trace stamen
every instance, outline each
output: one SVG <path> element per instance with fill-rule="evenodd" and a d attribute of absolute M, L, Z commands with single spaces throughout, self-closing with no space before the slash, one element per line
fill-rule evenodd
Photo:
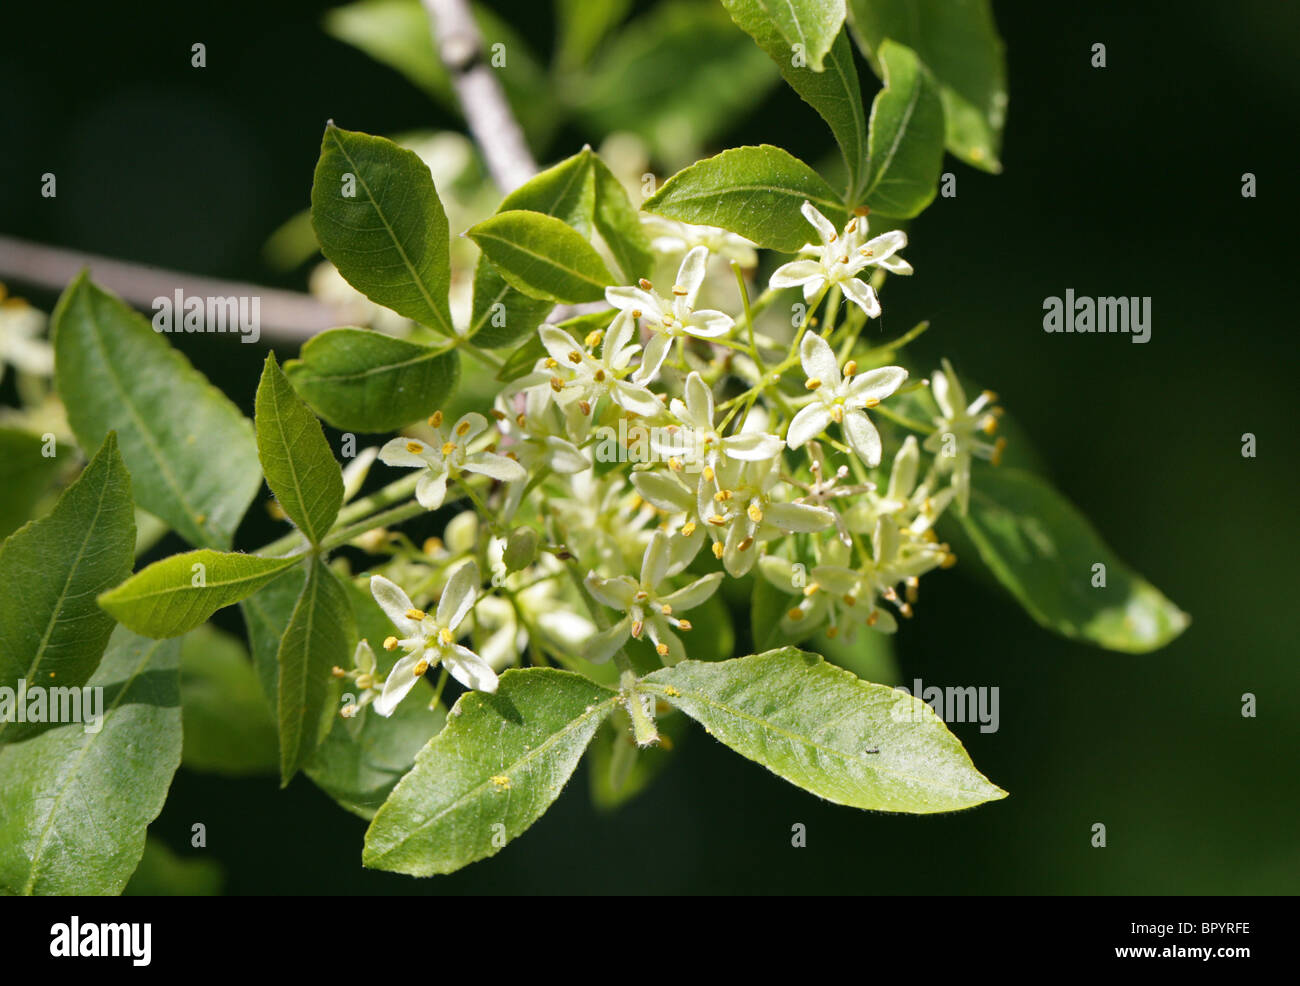
<path fill-rule="evenodd" d="M 751 536 L 747 536 L 738 546 L 738 551 L 744 552 L 750 549 L 754 542 L 754 538 Z"/>
<path fill-rule="evenodd" d="M 593 374 L 593 378 L 597 383 L 603 382 L 606 378 L 606 374 L 603 369 L 599 369 Z"/>
<path fill-rule="evenodd" d="M 642 277 L 639 281 L 639 285 L 641 289 L 647 291 L 652 290 L 652 282 Z"/>
<path fill-rule="evenodd" d="M 564 387 L 565 383 L 560 377 L 552 377 L 550 381 L 550 385 L 553 391 L 560 392 Z"/>
<path fill-rule="evenodd" d="M 707 519 L 709 523 L 715 526 L 725 526 L 727 522 L 726 519 L 719 515 L 716 514 Z"/>
<path fill-rule="evenodd" d="M 690 521 L 682 526 L 681 533 L 682 535 L 688 538 L 694 534 L 697 526 L 694 521 Z"/>
<path fill-rule="evenodd" d="M 872 397 L 873 398 L 867 398 L 864 403 L 864 407 L 869 408 L 874 408 L 881 403 L 880 399 Z"/>
<path fill-rule="evenodd" d="M 805 385 L 806 389 L 810 391 L 816 391 L 822 384 L 821 378 L 806 378 Z"/>
<path fill-rule="evenodd" d="M 406 444 L 407 451 L 413 454 L 418 454 L 424 451 L 424 446 L 422 443 L 415 441 L 411 441 Z"/>
<path fill-rule="evenodd" d="M 656 650 L 659 656 L 663 657 L 668 655 L 669 651 L 668 645 L 664 643 L 657 644 Z"/>
<path fill-rule="evenodd" d="M 844 367 L 844 376 L 852 376 L 856 375 L 858 367 L 856 360 L 849 360 Z"/>
<path fill-rule="evenodd" d="M 631 636 L 636 639 L 640 639 L 644 628 L 643 622 L 638 620 L 633 623 L 631 627 Z"/>
<path fill-rule="evenodd" d="M 995 466 L 1000 466 L 1005 448 L 1007 443 L 1005 438 L 999 438 L 995 444 L 993 453 L 991 459 L 991 463 Z"/>
<path fill-rule="evenodd" d="M 429 669 L 429 661 L 422 659 L 413 667 L 413 672 L 416 677 L 422 677 Z"/>
<path fill-rule="evenodd" d="M 747 514 L 754 523 L 760 523 L 763 519 L 763 511 L 755 504 L 751 504 L 747 510 Z"/>
<path fill-rule="evenodd" d="M 584 344 L 589 348 L 595 348 L 602 340 L 604 330 L 593 330 L 584 338 Z"/>
<path fill-rule="evenodd" d="M 844 409 L 842 405 L 835 405 L 831 410 L 831 416 L 834 422 L 838 424 L 843 423 L 844 413 Z"/>
<path fill-rule="evenodd" d="M 444 416 L 442 410 L 437 410 L 429 417 L 428 421 L 429 425 L 436 428 L 441 426 L 444 419 Z"/>
<path fill-rule="evenodd" d="M 688 294 L 687 290 L 679 285 L 674 285 L 672 292 L 675 296 L 682 297 Z"/>
<path fill-rule="evenodd" d="M 457 446 L 455 442 L 448 441 L 441 447 L 441 454 L 445 457 L 449 456 L 456 450 Z"/>
<path fill-rule="evenodd" d="M 454 642 L 454 638 L 450 630 L 446 628 L 441 628 L 438 634 L 439 642 L 445 646 L 449 646 Z"/>
<path fill-rule="evenodd" d="M 465 435 L 469 432 L 471 427 L 470 422 L 466 421 L 459 424 L 456 429 L 456 434 L 461 437 Z"/>
<path fill-rule="evenodd" d="M 713 542 L 712 549 L 715 558 L 722 559 L 724 555 L 725 551 L 723 544 L 720 542 Z"/>
<path fill-rule="evenodd" d="M 411 608 L 406 611 L 405 616 L 409 619 L 416 621 L 423 621 L 426 617 L 426 612 L 416 608 Z"/>
<path fill-rule="evenodd" d="M 786 617 L 793 622 L 799 622 L 804 618 L 805 614 L 800 608 L 794 608 L 789 610 Z"/>
<path fill-rule="evenodd" d="M 395 649 L 399 646 L 399 641 L 397 637 L 393 636 L 388 636 L 384 641 L 382 646 L 387 651 L 391 651 Z"/>
<path fill-rule="evenodd" d="M 682 619 L 677 621 L 677 625 L 680 630 L 687 632 L 693 629 L 693 624 L 688 620 Z"/>

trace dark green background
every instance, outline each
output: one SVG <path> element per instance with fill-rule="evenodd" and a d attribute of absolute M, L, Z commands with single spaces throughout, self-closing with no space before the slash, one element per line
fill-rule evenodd
<path fill-rule="evenodd" d="M 1295 430 L 1295 136 L 1300 126 L 1300 17 L 1294 4 L 1251 3 L 995 4 L 1008 51 L 1011 95 L 1001 177 L 986 176 L 949 159 L 959 196 L 938 201 L 915 223 L 907 255 L 918 276 L 888 284 L 882 330 L 893 335 L 923 317 L 934 320 L 920 355 L 948 354 L 964 373 L 997 390 L 1038 447 L 1054 480 L 1092 519 L 1110 544 L 1194 617 L 1190 630 L 1169 648 L 1143 657 L 1112 654 L 1064 642 L 1038 628 L 1003 596 L 954 572 L 927 578 L 920 613 L 898 636 L 903 680 L 1001 688 L 1001 731 L 955 725 L 977 765 L 1011 797 L 964 814 L 921 818 L 867 814 L 818 802 L 696 732 L 655 787 L 612 818 L 592 812 L 584 770 L 543 820 L 505 853 L 454 876 L 423 882 L 359 869 L 362 825 L 301 778 L 282 794 L 274 780 L 230 782 L 181 771 L 154 832 L 188 856 L 190 824 L 202 821 L 231 893 L 786 892 L 1287 893 L 1300 889 L 1296 615 Z M 19 6 L 8 11 L 0 49 L 0 231 L 17 236 L 210 275 L 303 287 L 302 274 L 276 277 L 258 259 L 262 242 L 284 220 L 305 207 L 323 121 L 376 133 L 454 124 L 400 77 L 321 33 L 319 2 Z M 1043 333 L 1042 300 L 1072 287 L 1078 294 L 1152 296 L 1153 341 Z M 775 142 L 814 162 L 831 151 L 822 123 L 790 91 L 779 88 L 717 144 Z M 262 347 L 176 336 L 191 357 L 250 413 Z M 553 33 L 546 3 L 494 3 L 544 53 Z M 567 132 L 541 158 L 564 156 L 592 135 Z M 39 174 L 58 174 L 58 199 L 39 198 Z M 208 69 L 189 68 L 192 42 L 207 43 Z M 260 514 L 245 526 L 244 547 L 265 539 Z M 1089 67 L 1092 43 L 1107 44 L 1108 67 Z M 1258 696 L 1258 719 L 1241 718 L 1242 693 Z M 1241 198 L 1242 173 L 1258 176 L 1258 198 Z M 1242 433 L 1258 436 L 1258 458 L 1240 456 Z M 808 826 L 808 848 L 790 847 L 793 823 Z M 1108 848 L 1089 846 L 1093 823 L 1107 825 Z M 877 84 L 863 66 L 867 98 Z"/>

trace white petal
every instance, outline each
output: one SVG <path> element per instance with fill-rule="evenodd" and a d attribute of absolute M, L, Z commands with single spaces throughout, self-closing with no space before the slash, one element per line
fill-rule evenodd
<path fill-rule="evenodd" d="M 881 439 L 876 428 L 862 412 L 850 410 L 845 413 L 842 426 L 849 445 L 855 450 L 868 466 L 874 467 L 879 464 L 882 453 Z"/>
<path fill-rule="evenodd" d="M 870 370 L 853 377 L 847 389 L 847 395 L 850 403 L 859 406 L 871 400 L 880 401 L 895 393 L 907 379 L 908 373 L 906 369 L 896 366 L 888 366 Z"/>
<path fill-rule="evenodd" d="M 575 365 L 570 358 L 570 354 L 574 352 L 582 353 L 583 349 L 569 333 L 547 322 L 539 327 L 539 333 L 544 346 L 551 357 L 564 366 L 571 367 Z"/>
<path fill-rule="evenodd" d="M 655 296 L 637 287 L 624 286 L 606 287 L 605 296 L 607 302 L 614 307 L 626 311 L 640 311 L 642 316 L 654 322 L 661 322 L 664 314 L 661 304 Z"/>
<path fill-rule="evenodd" d="M 902 258 L 897 256 L 893 256 L 877 262 L 879 266 L 892 273 L 899 275 L 910 275 L 914 272 L 912 267 L 907 261 Z"/>
<path fill-rule="evenodd" d="M 466 458 L 462 466 L 465 470 L 490 477 L 505 482 L 516 482 L 527 478 L 527 473 L 519 463 L 505 456 L 485 451 L 472 454 Z"/>
<path fill-rule="evenodd" d="M 786 442 L 789 448 L 796 449 L 823 432 L 833 420 L 824 405 L 818 400 L 804 407 L 796 414 L 787 431 Z"/>
<path fill-rule="evenodd" d="M 723 572 L 713 572 L 694 581 L 686 586 L 660 598 L 660 602 L 670 605 L 673 612 L 687 611 L 703 603 L 713 595 L 724 577 Z"/>
<path fill-rule="evenodd" d="M 611 398 L 623 408 L 644 416 L 654 416 L 662 410 L 662 406 L 652 393 L 644 387 L 624 381 L 616 381 L 611 384 L 610 391 Z"/>
<path fill-rule="evenodd" d="M 554 471 L 561 474 L 571 474 L 583 471 L 590 465 L 581 451 L 569 441 L 553 436 L 548 436 L 545 440 L 547 462 Z"/>
<path fill-rule="evenodd" d="M 871 318 L 878 317 L 882 311 L 872 286 L 853 276 L 840 282 L 841 289 L 846 297 L 857 305 Z"/>
<path fill-rule="evenodd" d="M 708 255 L 708 249 L 704 246 L 696 246 L 686 254 L 679 269 L 674 289 L 675 297 L 679 288 L 686 291 L 681 297 L 688 309 L 694 309 L 697 295 L 705 277 Z"/>
<path fill-rule="evenodd" d="M 711 390 L 698 372 L 693 372 L 688 376 L 685 386 L 686 408 L 688 413 L 686 421 L 697 428 L 712 430 L 714 414 L 714 400 Z"/>
<path fill-rule="evenodd" d="M 414 688 L 420 677 L 414 674 L 414 669 L 423 658 L 421 652 L 417 651 L 400 659 L 389 673 L 380 696 L 374 700 L 373 707 L 382 717 L 389 717 L 403 698 Z"/>
<path fill-rule="evenodd" d="M 638 584 L 629 576 L 619 576 L 609 579 L 598 578 L 590 572 L 584 580 L 584 585 L 590 595 L 603 605 L 619 610 L 626 610 L 631 604 L 634 596 L 638 590 Z"/>
<path fill-rule="evenodd" d="M 461 445 L 466 446 L 487 428 L 487 420 L 483 415 L 476 412 L 469 412 L 456 421 L 451 433 L 451 439 Z"/>
<path fill-rule="evenodd" d="M 641 571 L 641 582 L 643 586 L 650 588 L 656 587 L 664 580 L 670 563 L 669 540 L 667 535 L 661 531 L 655 531 L 651 538 L 644 554 Z"/>
<path fill-rule="evenodd" d="M 888 499 L 902 501 L 907 499 L 915 486 L 920 460 L 919 447 L 914 435 L 908 435 L 894 459 L 887 491 Z"/>
<path fill-rule="evenodd" d="M 409 597 L 399 586 L 382 576 L 372 575 L 369 583 L 372 596 L 404 638 L 417 635 L 420 630 L 421 622 L 406 616 L 407 612 L 415 608 Z"/>
<path fill-rule="evenodd" d="M 907 236 L 902 230 L 894 230 L 873 238 L 864 244 L 865 249 L 870 251 L 869 263 L 879 263 L 890 258 L 907 245 Z"/>
<path fill-rule="evenodd" d="M 358 643 L 354 654 L 353 663 L 355 668 L 362 673 L 373 674 L 377 666 L 375 655 L 368 641 L 363 637 Z"/>
<path fill-rule="evenodd" d="M 801 212 L 810 223 L 814 226 L 823 245 L 829 244 L 837 238 L 837 231 L 827 218 L 809 202 L 805 201 L 801 207 Z"/>
<path fill-rule="evenodd" d="M 439 600 L 436 616 L 436 621 L 440 626 L 449 630 L 454 630 L 473 606 L 480 586 L 480 574 L 476 562 L 471 559 L 457 568 L 448 581 Z"/>
<path fill-rule="evenodd" d="M 417 502 L 427 510 L 436 510 L 442 505 L 445 499 L 447 484 L 447 477 L 445 471 L 427 471 L 417 479 L 416 496 Z"/>
<path fill-rule="evenodd" d="M 694 494 L 678 480 L 661 471 L 646 470 L 632 473 L 632 483 L 642 498 L 657 507 L 670 512 L 689 511 L 694 505 Z"/>
<path fill-rule="evenodd" d="M 742 432 L 741 434 L 730 436 L 722 440 L 722 447 L 727 456 L 745 461 L 762 461 L 770 459 L 779 454 L 784 445 L 781 439 L 774 435 L 750 432 Z"/>
<path fill-rule="evenodd" d="M 825 280 L 825 268 L 820 262 L 812 260 L 797 260 L 785 264 L 777 268 L 773 273 L 769 281 L 769 287 L 776 289 L 782 289 L 800 286 L 809 280 L 816 279 L 820 288 L 820 282 Z"/>
<path fill-rule="evenodd" d="M 841 373 L 834 352 L 826 341 L 813 332 L 807 332 L 800 344 L 800 360 L 808 378 L 821 380 L 821 387 L 836 390 L 841 382 Z"/>
<path fill-rule="evenodd" d="M 647 343 L 643 352 L 641 364 L 631 378 L 634 383 L 643 385 L 652 381 L 658 373 L 661 366 L 668 354 L 672 343 L 672 337 L 662 333 L 655 333 Z"/>
<path fill-rule="evenodd" d="M 422 442 L 410 438 L 400 437 L 389 441 L 380 449 L 379 456 L 380 460 L 389 466 L 412 468 L 422 468 L 427 466 L 431 463 L 425 456 L 411 451 L 409 446 L 418 445 L 423 453 L 430 454 L 428 446 Z"/>
<path fill-rule="evenodd" d="M 686 651 L 681 641 L 666 620 L 656 614 L 649 617 L 647 628 L 648 634 L 657 649 L 661 645 L 666 647 L 668 653 L 659 655 L 662 662 L 668 666 L 678 663 L 686 657 Z"/>
<path fill-rule="evenodd" d="M 497 675 L 489 664 L 471 650 L 460 645 L 456 645 L 444 651 L 443 664 L 456 680 L 469 689 L 489 693 L 496 692 L 499 680 Z"/>
<path fill-rule="evenodd" d="M 605 331 L 602 342 L 601 359 L 606 366 L 621 369 L 638 346 L 632 346 L 631 351 L 627 351 L 636 330 L 636 322 L 627 311 L 623 311 L 618 313 Z"/>
<path fill-rule="evenodd" d="M 834 514 L 826 508 L 808 504 L 786 503 L 773 503 L 768 505 L 764 513 L 764 521 L 785 531 L 807 533 L 823 530 L 834 522 Z"/>
<path fill-rule="evenodd" d="M 734 326 L 734 320 L 729 316 L 719 311 L 706 309 L 693 312 L 684 322 L 684 328 L 687 333 L 697 338 L 717 338 L 729 333 Z"/>
<path fill-rule="evenodd" d="M 611 627 L 592 636 L 587 642 L 582 651 L 583 659 L 593 663 L 602 663 L 608 660 L 620 649 L 630 636 L 631 617 L 625 617 Z"/>

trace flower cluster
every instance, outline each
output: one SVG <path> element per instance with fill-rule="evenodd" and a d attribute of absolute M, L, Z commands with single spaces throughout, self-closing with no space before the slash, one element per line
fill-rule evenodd
<path fill-rule="evenodd" d="M 865 209 L 839 231 L 816 208 L 804 203 L 814 242 L 800 258 L 778 267 L 757 300 L 736 296 L 737 271 L 755 267 L 754 245 L 724 231 L 646 217 L 650 241 L 672 278 L 606 289 L 606 310 L 537 328 L 544 355 L 503 389 L 488 417 L 469 412 L 445 430 L 441 414 L 378 452 L 383 463 L 419 469 L 417 501 L 430 511 L 466 497 L 476 510 L 453 520 L 445 537 L 395 560 L 387 573 L 418 587 L 432 617 L 388 577 L 372 576 L 370 590 L 398 630 L 383 646 L 403 654 L 381 682 L 374 654 L 359 649 L 354 677 L 363 694 L 352 713 L 369 704 L 386 716 L 428 670 L 440 667 L 468 688 L 495 691 L 500 670 L 522 659 L 577 667 L 615 660 L 624 672 L 637 645 L 667 665 L 689 656 L 692 621 L 725 619 L 713 597 L 725 579 L 757 575 L 788 595 L 779 630 L 792 642 L 819 631 L 831 636 L 865 627 L 887 634 L 913 612 L 920 576 L 956 561 L 934 529 L 945 509 L 967 510 L 973 457 L 997 460 L 1002 446 L 986 443 L 999 414 L 988 391 L 969 403 L 948 361 L 927 381 L 886 360 L 900 347 L 874 349 L 861 341 L 868 321 L 881 313 L 878 289 L 885 273 L 909 274 L 901 230 L 869 238 Z M 596 455 L 599 435 L 647 436 L 652 455 Z M 790 288 L 801 288 L 804 317 L 790 322 L 777 307 Z M 484 592 L 480 563 L 489 567 L 491 588 Z"/>

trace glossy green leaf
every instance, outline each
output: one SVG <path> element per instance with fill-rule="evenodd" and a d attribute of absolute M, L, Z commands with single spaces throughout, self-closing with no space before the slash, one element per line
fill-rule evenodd
<path fill-rule="evenodd" d="M 50 514 L 17 530 L 0 547 L 0 684 L 13 689 L 21 680 L 31 684 L 77 687 L 85 683 L 96 667 L 113 631 L 114 620 L 95 605 L 95 594 L 120 582 L 130 572 L 135 537 L 130 479 L 119 454 L 114 434 L 110 432 L 94 459 L 60 497 Z M 0 720 L 0 738 L 13 739 L 32 731 L 30 724 Z"/>
<path fill-rule="evenodd" d="M 946 149 L 971 164 L 997 174 L 1001 169 L 999 155 L 1007 101 L 1005 50 L 994 21 L 991 0 L 850 0 L 853 32 L 863 53 L 878 71 L 879 59 L 875 56 L 883 40 L 889 37 L 913 49 L 939 82 L 945 115 Z"/>
<path fill-rule="evenodd" d="M 978 470 L 973 478 L 969 513 L 963 524 L 987 566 L 1038 623 L 1065 636 L 1080 639 L 1111 650 L 1138 653 L 1154 650 L 1174 640 L 1187 626 L 1191 619 L 1152 585 L 1121 561 L 1106 545 L 1076 508 L 1038 476 L 1003 466 Z M 1105 587 L 1094 586 L 1094 565 L 1105 565 Z"/>
<path fill-rule="evenodd" d="M 183 714 L 183 762 L 188 769 L 234 777 L 273 774 L 278 770 L 277 726 L 243 642 L 209 624 L 187 633 L 181 640 L 180 679 Z"/>
<path fill-rule="evenodd" d="M 884 75 L 885 85 L 873 102 L 870 120 L 870 159 L 863 200 L 873 211 L 898 218 L 910 218 L 920 213 L 934 198 L 943 155 L 944 139 L 944 115 L 937 84 L 913 51 L 887 39 L 878 52 Z"/>
<path fill-rule="evenodd" d="M 753 110 L 758 99 L 775 85 L 778 76 L 771 62 L 733 27 L 724 11 L 714 2 L 671 0 L 653 5 L 646 13 L 623 26 L 584 69 L 565 78 L 564 97 L 594 136 L 631 131 L 648 144 L 655 157 L 673 167 L 685 165 Z"/>
<path fill-rule="evenodd" d="M 279 647 L 276 661 L 279 667 L 277 705 L 279 726 L 281 779 L 284 786 L 312 755 L 332 724 L 337 686 L 331 674 L 332 668 L 350 664 L 355 627 L 349 601 L 337 577 L 318 559 L 313 559 L 303 588 Z"/>
<path fill-rule="evenodd" d="M 753 0 L 763 10 L 787 43 L 787 56 L 806 62 L 811 71 L 821 73 L 824 69 L 823 60 L 840 32 L 847 12 L 843 0 Z"/>
<path fill-rule="evenodd" d="M 86 731 L 93 723 L 66 723 L 29 740 L 0 747 L 0 890 L 27 895 L 109 895 L 121 892 L 144 853 L 147 826 L 158 816 L 181 757 L 182 732 L 177 670 L 179 642 L 147 640 L 119 627 L 113 634 L 102 662 L 86 686 L 102 690 L 102 720 L 97 731 Z"/>
<path fill-rule="evenodd" d="M 592 164 L 595 180 L 596 197 L 594 218 L 596 226 L 618 264 L 627 282 L 632 283 L 643 277 L 649 277 L 653 269 L 654 257 L 637 210 L 620 181 L 598 156 L 592 155 Z"/>
<path fill-rule="evenodd" d="M 0 462 L 4 463 L 4 481 L 0 486 L 0 539 L 4 538 L 33 517 L 39 503 L 47 494 L 62 464 L 56 455 L 43 455 L 46 445 L 41 435 L 8 427 L 0 429 Z"/>
<path fill-rule="evenodd" d="M 748 238 L 761 246 L 793 254 L 817 235 L 799 210 L 807 200 L 839 227 L 847 221 L 847 214 L 837 195 L 816 172 L 786 151 L 770 145 L 738 147 L 692 165 L 676 174 L 642 207 L 646 211 L 689 223 L 718 226 Z"/>
<path fill-rule="evenodd" d="M 855 202 L 865 182 L 868 151 L 868 128 L 860 84 L 851 46 L 844 35 L 836 37 L 828 49 L 823 71 L 815 71 L 806 61 L 802 64 L 796 63 L 789 44 L 769 11 L 774 0 L 722 0 L 724 5 L 737 25 L 754 39 L 776 64 L 786 82 L 818 113 L 830 128 L 843 154 L 849 179 L 849 198 Z"/>
<path fill-rule="evenodd" d="M 559 219 L 539 213 L 521 210 L 512 210 L 500 213 L 470 228 L 466 234 L 478 244 L 485 255 L 510 286 L 530 296 L 555 302 L 576 303 L 603 300 L 605 288 L 616 281 L 597 252 L 581 234 Z"/>
<path fill-rule="evenodd" d="M 421 876 L 450 872 L 498 852 L 505 841 L 516 838 L 545 812 L 568 780 L 600 723 L 613 709 L 618 699 L 609 691 L 576 674 L 552 669 L 507 670 L 495 695 L 468 691 L 458 700 L 443 731 L 421 751 L 414 766 L 374 817 L 365 838 L 364 866 Z"/>
<path fill-rule="evenodd" d="M 261 484 L 252 424 L 139 314 L 93 284 L 84 273 L 66 289 L 53 314 L 57 388 L 67 407 L 69 423 L 83 449 L 98 448 L 108 431 L 115 429 L 123 460 L 130 471 L 136 500 L 193 545 L 228 548 L 235 530 Z"/>
<path fill-rule="evenodd" d="M 934 813 L 968 808 L 1006 795 L 975 769 L 960 742 L 933 710 L 919 699 L 885 686 L 868 683 L 812 654 L 788 647 L 719 663 L 689 661 L 649 674 L 642 685 L 701 723 L 709 733 L 729 747 L 798 786 L 836 803 L 869 810 L 915 813 Z"/>
<path fill-rule="evenodd" d="M 450 263 L 448 222 L 428 168 L 417 155 L 384 138 L 343 130 L 331 124 L 325 129 L 311 193 L 312 223 L 323 252 L 350 284 L 373 301 L 448 336 L 453 334 L 449 305 Z"/>
<path fill-rule="evenodd" d="M 596 190 L 591 151 L 584 150 L 543 171 L 505 197 L 497 212 L 524 210 L 552 216 L 572 226 L 585 236 L 590 236 L 596 201 Z M 526 334 L 534 332 L 553 307 L 552 301 L 531 297 L 510 286 L 484 254 L 478 260 L 474 276 L 472 313 L 469 334 L 480 348 L 495 348 L 512 344 Z"/>
<path fill-rule="evenodd" d="M 362 708 L 352 720 L 335 715 L 331 729 L 304 770 L 311 780 L 348 811 L 369 820 L 412 766 L 417 754 L 447 721 L 444 708 L 430 709 L 434 689 L 426 677 L 397 707 L 390 718 L 381 717 L 371 708 Z M 367 640 L 377 661 L 380 675 L 385 677 L 402 652 L 390 653 L 382 648 L 383 640 L 394 631 L 391 623 L 369 593 L 345 582 L 345 590 L 351 604 L 360 636 Z M 339 699 L 340 706 L 359 699 L 359 691 L 351 681 L 344 681 Z"/>
<path fill-rule="evenodd" d="M 165 558 L 150 565 L 113 589 L 99 595 L 99 602 L 103 609 L 136 632 L 156 638 L 178 636 L 204 623 L 216 611 L 244 599 L 300 562 L 302 557 L 269 558 L 239 553 L 225 553 L 201 549 Z"/>
<path fill-rule="evenodd" d="M 259 455 L 267 483 L 285 513 L 313 545 L 319 545 L 334 523 L 343 500 L 343 486 L 341 468 L 335 459 L 317 418 L 298 396 L 276 361 L 274 353 L 268 353 L 256 396 L 255 424 Z"/>
<path fill-rule="evenodd" d="M 332 329 L 313 337 L 302 347 L 300 359 L 286 363 L 284 372 L 298 393 L 326 422 L 342 430 L 372 432 L 394 431 L 411 422 L 426 418 L 449 398 L 458 382 L 460 370 L 459 354 L 395 338 L 374 331 L 347 327 Z"/>

